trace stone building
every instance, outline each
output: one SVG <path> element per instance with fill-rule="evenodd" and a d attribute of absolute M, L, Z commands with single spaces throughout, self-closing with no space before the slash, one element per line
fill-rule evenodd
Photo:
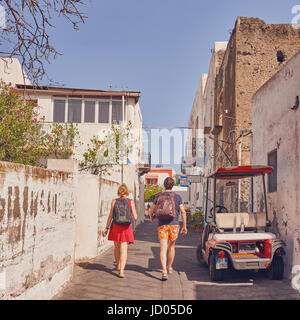
<path fill-rule="evenodd" d="M 215 83 L 215 101 L 213 126 L 210 130 L 214 137 L 213 168 L 250 164 L 250 147 L 252 131 L 252 123 L 251 100 L 256 91 L 279 70 L 283 67 L 290 58 L 297 53 L 300 48 L 300 29 L 296 29 L 290 24 L 268 24 L 257 18 L 238 17 L 226 49 L 220 69 L 216 76 Z M 247 211 L 248 195 L 248 184 L 238 184 L 234 187 L 217 190 L 220 202 L 234 212 L 238 210 Z M 240 199 L 235 201 L 237 193 Z"/>

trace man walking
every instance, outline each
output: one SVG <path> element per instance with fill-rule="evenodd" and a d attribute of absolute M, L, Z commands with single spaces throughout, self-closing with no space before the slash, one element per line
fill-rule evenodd
<path fill-rule="evenodd" d="M 186 214 L 181 197 L 172 191 L 174 184 L 174 180 L 169 177 L 164 180 L 165 191 L 156 196 L 150 209 L 149 215 L 152 223 L 153 223 L 154 215 L 158 220 L 158 235 L 160 243 L 160 257 L 162 269 L 162 279 L 163 281 L 168 279 L 168 274 L 171 274 L 173 270 L 172 266 L 175 256 L 175 243 L 179 233 L 180 228 L 179 221 L 179 216 L 181 213 L 183 224 L 180 234 L 187 235 L 186 220 Z"/>

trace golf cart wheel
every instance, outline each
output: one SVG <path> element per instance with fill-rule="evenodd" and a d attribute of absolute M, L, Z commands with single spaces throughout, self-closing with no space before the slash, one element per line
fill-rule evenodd
<path fill-rule="evenodd" d="M 199 264 L 200 265 L 204 265 L 204 264 L 206 265 L 204 258 L 203 260 L 202 251 L 202 244 L 200 243 L 197 248 L 196 253 L 196 257 Z"/>
<path fill-rule="evenodd" d="M 273 260 L 268 270 L 267 269 L 268 275 L 268 277 L 272 280 L 282 280 L 284 272 L 284 264 L 282 256 L 277 256 L 275 252 L 275 254 L 273 258 Z"/>
<path fill-rule="evenodd" d="M 224 270 L 222 269 L 216 269 L 216 258 L 214 254 L 212 253 L 209 258 L 209 270 L 210 280 L 213 281 L 222 281 L 224 278 Z"/>

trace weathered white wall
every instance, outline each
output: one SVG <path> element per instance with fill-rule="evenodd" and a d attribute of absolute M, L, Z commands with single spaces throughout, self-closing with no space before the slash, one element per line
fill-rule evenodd
<path fill-rule="evenodd" d="M 289 274 L 293 265 L 300 265 L 300 204 L 299 200 L 300 192 L 300 166 L 299 162 L 300 152 L 300 108 L 294 110 L 290 109 L 295 105 L 296 97 L 300 95 L 300 53 L 298 53 L 276 74 L 257 91 L 253 98 L 252 110 L 253 118 L 253 138 L 251 154 L 251 162 L 254 164 L 267 164 L 267 153 L 277 148 L 278 165 L 277 174 L 277 192 L 268 193 L 269 211 L 269 216 L 273 222 L 272 226 L 274 231 L 287 243 L 287 255 L 285 259 L 287 266 L 286 270 Z M 263 196 L 261 190 L 256 185 L 255 202 L 255 209 L 260 209 L 263 205 Z"/>
<path fill-rule="evenodd" d="M 114 181 L 99 178 L 98 187 L 98 208 L 97 213 L 98 211 L 97 219 L 98 217 L 97 225 L 98 229 L 97 246 L 97 254 L 101 254 L 103 252 L 108 248 L 113 245 L 113 242 L 107 240 L 107 237 L 103 238 L 102 233 L 105 229 L 108 216 L 110 212 L 111 204 L 112 200 L 118 197 L 117 192 L 118 188 L 120 184 Z"/>
<path fill-rule="evenodd" d="M 108 240 L 101 235 L 105 229 L 108 216 L 110 212 L 111 204 L 112 200 L 118 197 L 117 192 L 120 183 L 120 179 L 109 179 L 87 174 L 78 174 L 77 202 L 76 213 L 76 233 L 75 256 L 76 260 L 96 257 L 113 245 L 113 242 Z M 133 223 L 133 229 L 140 223 L 144 221 L 144 209 L 143 186 L 136 181 L 135 167 L 131 166 L 129 168 L 125 167 L 123 180 L 127 185 L 130 191 L 129 198 L 134 201 L 137 210 L 138 218 L 137 222 Z"/>
<path fill-rule="evenodd" d="M 78 166 L 75 160 L 66 160 L 48 159 L 48 169 L 44 169 L 5 162 L 0 162 L 0 265 L 4 268 L 6 276 L 6 290 L 0 290 L 0 299 L 50 299 L 57 293 L 63 285 L 71 279 L 75 260 L 93 258 L 100 254 L 114 244 L 102 236 L 110 210 L 111 201 L 117 197 L 117 192 L 120 182 L 78 172 Z M 131 166 L 124 171 L 124 180 L 128 185 L 131 192 L 129 197 L 135 201 L 139 220 L 133 224 L 133 228 L 144 220 L 144 208 L 143 185 L 137 177 L 135 166 Z"/>
<path fill-rule="evenodd" d="M 6 290 L 0 292 L 0 299 L 49 299 L 71 278 L 73 270 L 75 229 L 75 198 L 72 174 L 5 162 L 0 162 L 0 264 L 4 267 L 6 275 Z"/>
<path fill-rule="evenodd" d="M 85 258 L 94 258 L 97 254 L 98 222 L 98 214 L 97 216 L 99 197 L 99 184 L 98 177 L 94 175 L 87 175 L 78 175 L 77 189 L 76 194 L 77 198 L 76 215 L 76 228 L 75 251 L 75 260 Z"/>
<path fill-rule="evenodd" d="M 108 241 L 107 237 L 103 238 L 102 233 L 105 229 L 107 220 L 110 210 L 112 200 L 118 197 L 117 190 L 121 183 L 121 174 L 118 169 L 117 165 L 110 176 L 101 177 L 94 175 L 77 172 L 78 168 L 76 160 L 49 159 L 47 166 L 53 169 L 58 169 L 62 168 L 69 172 L 73 172 L 73 182 L 75 190 L 75 213 L 76 211 L 75 228 L 76 233 L 75 240 L 75 260 L 82 260 L 96 257 L 113 245 L 113 241 Z M 144 194 L 143 186 L 139 181 L 134 165 L 124 166 L 123 178 L 123 182 L 126 183 L 130 191 L 129 198 L 135 202 L 138 216 L 137 222 L 133 224 L 133 229 L 140 223 L 144 221 Z"/>

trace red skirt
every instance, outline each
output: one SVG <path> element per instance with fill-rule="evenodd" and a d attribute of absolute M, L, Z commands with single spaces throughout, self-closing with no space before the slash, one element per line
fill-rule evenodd
<path fill-rule="evenodd" d="M 113 224 L 113 225 L 109 232 L 108 239 L 109 240 L 115 241 L 118 242 L 128 242 L 129 244 L 134 243 L 134 237 L 132 229 L 131 224 L 127 225 L 123 225 Z"/>

